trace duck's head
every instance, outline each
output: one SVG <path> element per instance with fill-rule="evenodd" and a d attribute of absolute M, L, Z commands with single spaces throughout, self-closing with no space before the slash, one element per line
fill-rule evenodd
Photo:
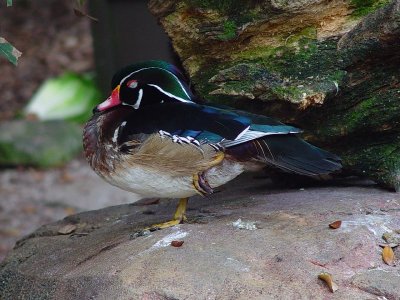
<path fill-rule="evenodd" d="M 174 65 L 161 61 L 148 61 L 146 62 L 130 65 L 120 70 L 113 76 L 111 86 L 111 95 L 103 102 L 94 108 L 94 112 L 104 112 L 110 109 L 120 106 L 128 106 L 137 110 L 149 105 L 154 105 L 172 102 L 193 102 L 193 96 L 184 77 Z"/>

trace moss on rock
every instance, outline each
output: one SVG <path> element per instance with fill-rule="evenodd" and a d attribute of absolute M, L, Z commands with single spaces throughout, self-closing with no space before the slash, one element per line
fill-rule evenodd
<path fill-rule="evenodd" d="M 389 0 L 351 0 L 350 3 L 352 7 L 354 7 L 352 14 L 353 17 L 362 17 L 386 5 L 391 1 Z"/>
<path fill-rule="evenodd" d="M 231 20 L 226 20 L 223 24 L 223 34 L 222 32 L 219 36 L 218 34 L 218 38 L 224 41 L 230 40 L 236 37 L 236 30 L 237 28 L 235 22 Z"/>
<path fill-rule="evenodd" d="M 309 140 L 343 156 L 345 167 L 352 172 L 366 175 L 392 187 L 398 187 L 400 163 L 398 156 L 400 129 L 399 121 L 400 77 L 400 47 L 398 41 L 400 37 L 399 9 L 398 1 L 376 0 L 361 1 L 357 0 L 335 1 L 304 0 L 288 1 L 241 1 L 242 9 L 238 1 L 186 0 L 178 2 L 172 23 L 166 16 L 161 19 L 188 71 L 197 93 L 209 101 L 233 105 L 240 108 L 277 116 L 305 129 Z"/>

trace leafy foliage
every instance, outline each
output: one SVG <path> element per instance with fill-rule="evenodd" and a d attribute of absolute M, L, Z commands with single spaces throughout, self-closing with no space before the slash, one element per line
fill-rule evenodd
<path fill-rule="evenodd" d="M 1 37 L 0 38 L 0 56 L 2 56 L 9 60 L 9 61 L 15 65 L 17 65 L 18 59 L 21 55 L 22 53 L 13 46 L 5 39 Z M 7 7 L 8 6 L 12 6 L 13 1 L 11 0 L 6 0 Z"/>
<path fill-rule="evenodd" d="M 40 120 L 68 120 L 83 123 L 90 117 L 92 108 L 98 104 L 98 100 L 101 96 L 91 75 L 80 75 L 68 72 L 59 77 L 46 80 L 32 98 L 25 110 L 25 115 L 33 115 Z"/>
<path fill-rule="evenodd" d="M 16 66 L 18 62 L 18 58 L 20 57 L 22 53 L 18 50 L 4 38 L 0 37 L 0 56 L 4 57 Z M 98 20 L 88 15 L 82 10 L 82 6 L 85 4 L 86 0 L 75 0 L 76 2 L 77 8 L 74 8 L 75 13 L 79 16 L 85 16 L 95 21 L 97 21 Z M 6 0 L 6 4 L 8 7 L 13 5 L 13 0 Z"/>
<path fill-rule="evenodd" d="M 22 53 L 13 46 L 6 40 L 4 38 L 0 37 L 0 55 L 4 56 L 6 58 L 12 63 L 15 65 L 17 65 L 18 59 L 21 55 Z"/>

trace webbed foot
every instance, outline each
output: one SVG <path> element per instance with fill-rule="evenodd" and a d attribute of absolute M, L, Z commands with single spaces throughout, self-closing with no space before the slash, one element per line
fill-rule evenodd
<path fill-rule="evenodd" d="M 172 227 L 179 224 L 184 222 L 187 220 L 186 215 L 186 211 L 188 200 L 188 198 L 182 198 L 181 200 L 180 198 L 178 205 L 174 214 L 172 220 L 165 222 L 157 224 L 154 224 L 148 227 L 144 228 L 144 231 L 153 231 L 167 228 Z"/>

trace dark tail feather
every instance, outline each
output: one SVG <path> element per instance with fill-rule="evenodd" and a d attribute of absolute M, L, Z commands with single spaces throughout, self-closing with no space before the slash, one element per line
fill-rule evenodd
<path fill-rule="evenodd" d="M 323 177 L 342 168 L 341 159 L 337 156 L 324 150 L 310 144 L 299 138 L 295 135 L 270 135 L 244 144 L 238 145 L 228 149 L 228 152 L 240 160 L 246 160 L 252 157 L 288 172 L 307 176 L 318 177 Z"/>

